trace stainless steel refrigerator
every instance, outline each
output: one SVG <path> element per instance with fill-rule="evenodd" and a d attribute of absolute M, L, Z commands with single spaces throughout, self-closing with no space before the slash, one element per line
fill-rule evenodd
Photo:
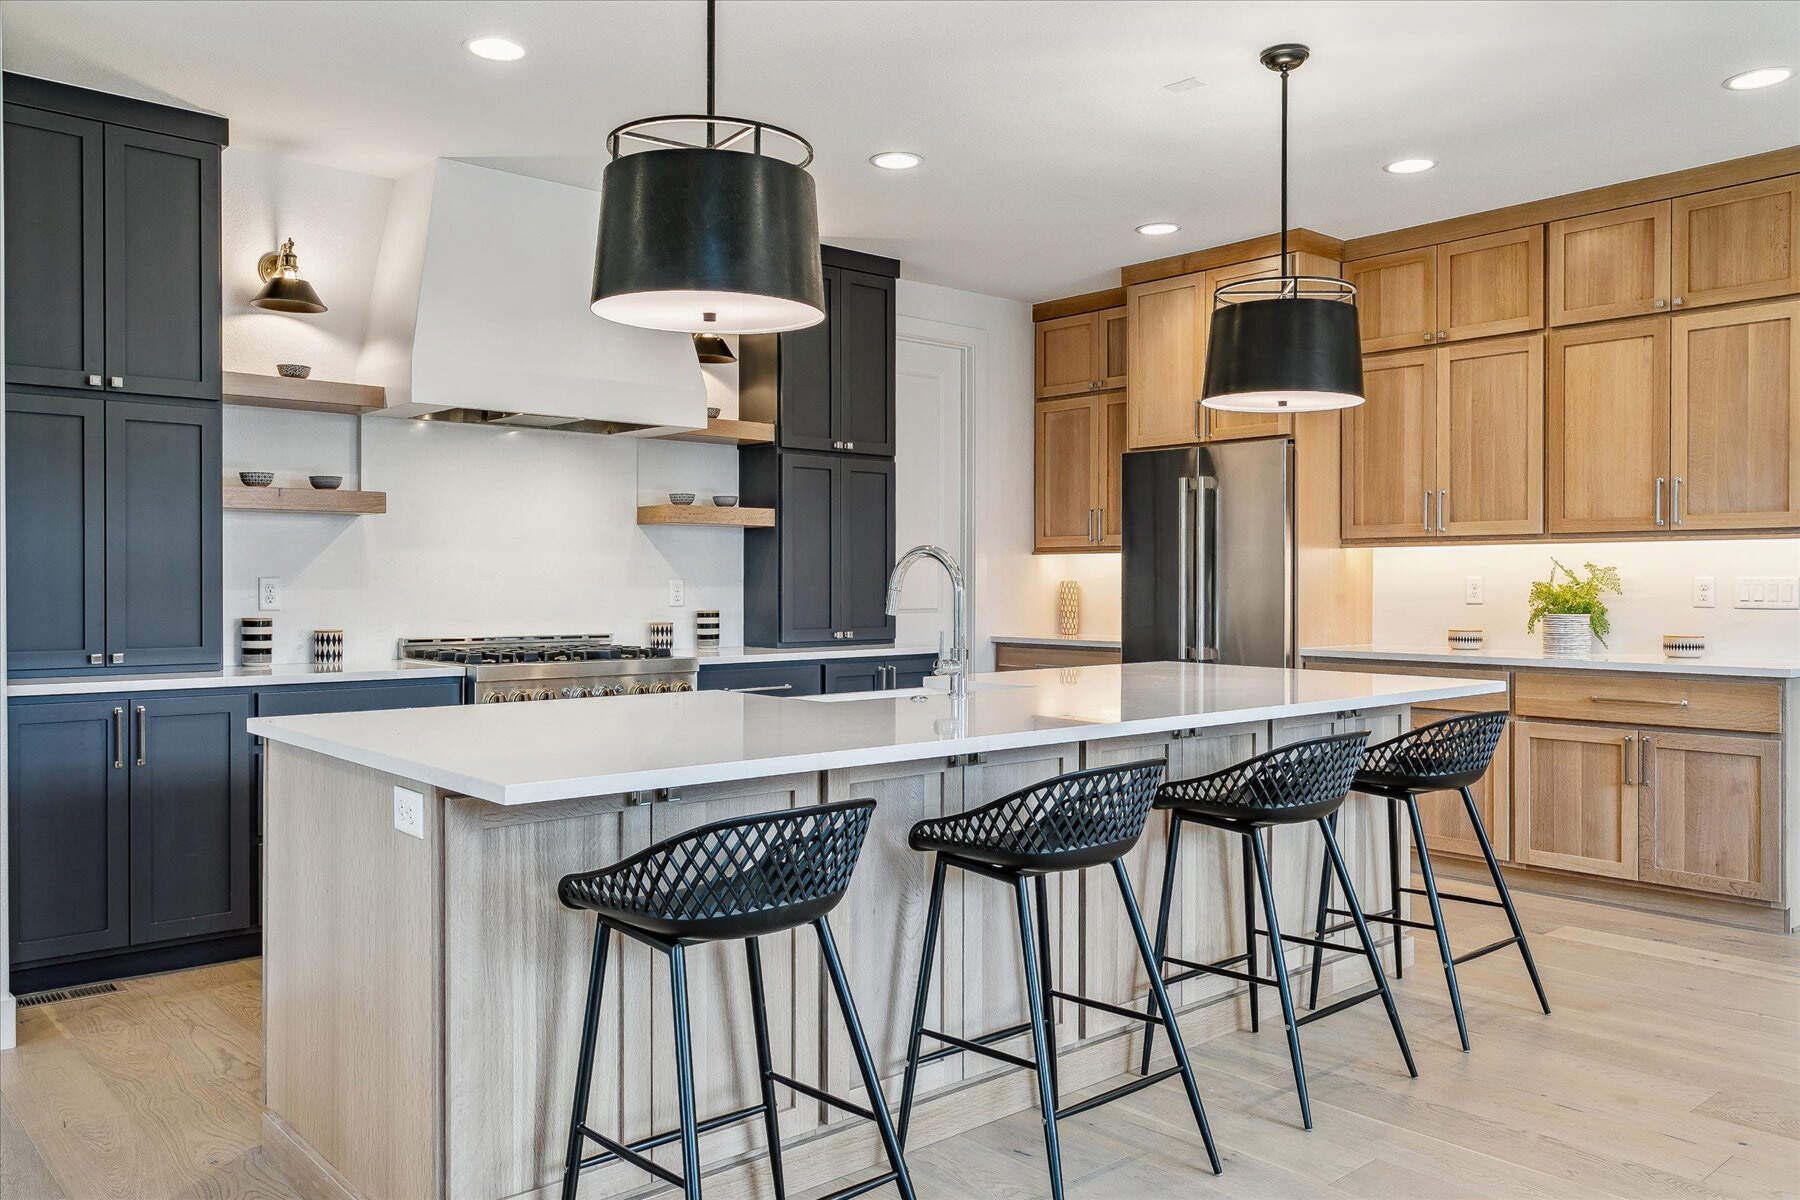
<path fill-rule="evenodd" d="M 1294 519 L 1294 450 L 1291 438 L 1278 438 L 1124 454 L 1122 489 L 1122 647 L 1124 662 L 1177 660 L 1283 667 L 1297 666 L 1295 635 L 1297 619 Z"/>

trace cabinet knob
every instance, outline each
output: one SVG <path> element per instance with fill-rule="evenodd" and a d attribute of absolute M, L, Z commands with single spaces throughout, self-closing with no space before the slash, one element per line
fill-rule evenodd
<path fill-rule="evenodd" d="M 121 389 L 125 387 L 125 382 L 121 376 L 110 376 L 108 382 L 110 387 L 117 389 Z"/>
<path fill-rule="evenodd" d="M 854 451 L 855 447 L 855 443 L 852 441 L 847 441 L 843 444 L 845 449 Z"/>
<path fill-rule="evenodd" d="M 125 654 L 122 652 L 114 652 L 110 654 L 110 662 L 113 664 L 123 664 L 125 661 Z"/>
<path fill-rule="evenodd" d="M 1429 343 L 1433 341 L 1435 335 L 1430 331 L 1426 331 L 1423 335 L 1423 341 Z"/>
<path fill-rule="evenodd" d="M 1445 331 L 1437 331 L 1436 335 L 1436 339 L 1440 341 L 1445 340 L 1447 336 Z"/>
<path fill-rule="evenodd" d="M 1674 296 L 1671 301 L 1671 307 L 1678 307 L 1682 306 L 1684 302 L 1684 298 L 1680 296 Z"/>
<path fill-rule="evenodd" d="M 97 374 L 90 374 L 86 376 L 86 382 L 87 386 L 98 388 L 102 386 L 102 377 Z"/>
<path fill-rule="evenodd" d="M 99 653 L 92 653 L 87 656 L 88 663 L 92 665 L 101 665 L 103 662 L 103 655 Z"/>
<path fill-rule="evenodd" d="M 1658 309 L 1662 309 L 1666 308 L 1668 303 L 1666 299 L 1659 297 L 1653 300 L 1653 308 Z"/>

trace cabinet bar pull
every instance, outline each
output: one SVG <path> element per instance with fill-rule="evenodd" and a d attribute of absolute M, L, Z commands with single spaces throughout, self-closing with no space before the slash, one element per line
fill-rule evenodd
<path fill-rule="evenodd" d="M 1663 491 L 1665 481 L 1664 477 L 1658 476 L 1655 481 L 1654 495 L 1655 499 L 1654 510 L 1654 524 L 1660 528 L 1665 524 L 1662 505 Z"/>
<path fill-rule="evenodd" d="M 1648 754 L 1651 748 L 1651 735 L 1645 734 L 1640 737 L 1639 749 L 1638 781 L 1640 786 L 1650 786 L 1648 775 Z"/>
<path fill-rule="evenodd" d="M 1438 493 L 1437 510 L 1437 529 L 1440 534 L 1446 530 L 1445 507 L 1446 507 L 1447 489 L 1440 489 Z"/>
<path fill-rule="evenodd" d="M 1683 482 L 1683 477 L 1675 476 L 1672 483 L 1671 515 L 1672 524 L 1678 527 L 1682 524 L 1681 507 L 1681 490 Z"/>
<path fill-rule="evenodd" d="M 124 765 L 126 734 L 124 709 L 121 705 L 113 708 L 115 751 L 113 769 L 122 769 Z"/>
<path fill-rule="evenodd" d="M 1426 532 L 1432 532 L 1431 515 L 1431 508 L 1432 492 L 1428 488 L 1423 494 L 1422 515 L 1422 526 Z"/>
<path fill-rule="evenodd" d="M 1603 703 L 1618 703 L 1686 708 L 1691 705 L 1688 698 L 1674 699 L 1659 699 L 1624 696 L 1617 696 L 1598 694 L 1590 694 L 1588 698 L 1590 702 Z"/>
<path fill-rule="evenodd" d="M 1635 735 L 1625 735 L 1623 741 L 1623 783 L 1628 786 L 1634 783 L 1632 776 L 1632 765 Z"/>
<path fill-rule="evenodd" d="M 782 684 L 730 689 L 728 690 L 739 693 L 756 693 L 775 692 L 792 690 L 793 683 L 784 683 Z"/>
<path fill-rule="evenodd" d="M 136 765 L 142 767 L 147 765 L 147 732 L 146 707 L 138 704 L 135 708 L 137 727 L 137 750 Z"/>

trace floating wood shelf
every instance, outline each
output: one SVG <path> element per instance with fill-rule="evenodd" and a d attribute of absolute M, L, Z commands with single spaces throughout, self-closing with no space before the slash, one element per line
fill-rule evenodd
<path fill-rule="evenodd" d="M 721 418 L 710 418 L 705 429 L 685 430 L 657 435 L 658 440 L 674 440 L 733 445 L 769 444 L 773 442 L 773 423 Z"/>
<path fill-rule="evenodd" d="M 386 512 L 386 492 L 376 491 L 325 490 L 309 488 L 248 487 L 236 484 L 226 484 L 223 488 L 223 507 L 228 510 L 351 515 L 381 514 Z"/>
<path fill-rule="evenodd" d="M 309 379 L 298 379 L 233 372 L 224 372 L 222 400 L 228 404 L 292 410 L 338 413 L 357 415 L 382 410 L 385 406 L 385 390 L 378 386 Z"/>
<path fill-rule="evenodd" d="M 660 504 L 638 506 L 638 525 L 695 525 L 768 528 L 775 525 L 775 510 L 771 508 L 720 507 L 695 503 L 691 505 Z"/>

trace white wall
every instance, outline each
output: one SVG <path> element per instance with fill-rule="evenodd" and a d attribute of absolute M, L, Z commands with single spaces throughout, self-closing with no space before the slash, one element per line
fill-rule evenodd
<path fill-rule="evenodd" d="M 305 661 L 312 628 L 342 628 L 351 659 L 389 656 L 398 636 L 608 631 L 621 641 L 643 641 L 649 620 L 674 620 L 678 645 L 691 644 L 693 609 L 718 608 L 727 642 L 742 637 L 742 532 L 731 529 L 636 526 L 635 506 L 669 491 L 736 492 L 738 459 L 733 448 L 524 430 L 507 432 L 453 425 L 226 407 L 223 430 L 224 470 L 267 469 L 289 484 L 311 473 L 344 474 L 346 485 L 387 491 L 388 513 L 360 518 L 227 512 L 222 533 L 227 661 L 235 661 L 238 618 L 255 613 L 256 578 L 275 575 L 284 591 L 276 623 L 276 661 Z M 278 154 L 238 148 L 226 152 L 223 179 L 225 302 L 223 349 L 225 370 L 270 374 L 276 362 L 306 361 L 320 379 L 351 379 L 367 325 L 370 291 L 391 185 L 387 180 L 316 166 Z M 295 238 L 303 270 L 331 311 L 307 318 L 251 310 L 257 256 L 288 235 Z M 698 367 L 707 376 L 709 398 L 732 416 L 736 410 L 735 367 Z M 667 605 L 667 582 L 677 577 L 687 584 L 684 607 Z"/>
<path fill-rule="evenodd" d="M 1579 572 L 1585 562 L 1616 566 L 1621 571 L 1623 594 L 1608 600 L 1613 629 L 1609 647 L 1623 653 L 1660 653 L 1662 633 L 1700 632 L 1715 653 L 1800 657 L 1800 611 L 1743 610 L 1732 607 L 1736 576 L 1800 575 L 1800 539 L 1750 539 L 1724 541 L 1567 543 L 1453 547 L 1439 546 L 1379 548 L 1374 551 L 1373 642 L 1394 646 L 1440 645 L 1449 626 L 1484 628 L 1491 644 L 1525 640 L 1526 595 L 1530 582 L 1547 576 L 1553 556 Z M 1699 574 L 1715 578 L 1718 606 L 1708 609 L 1692 608 L 1692 579 Z M 1464 584 L 1468 575 L 1482 576 L 1485 604 L 1475 606 L 1464 604 Z"/>

